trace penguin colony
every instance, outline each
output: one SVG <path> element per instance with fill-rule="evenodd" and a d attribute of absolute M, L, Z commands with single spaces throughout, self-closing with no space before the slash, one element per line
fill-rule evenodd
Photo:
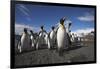
<path fill-rule="evenodd" d="M 58 27 L 56 29 L 53 25 L 51 28 L 51 32 L 47 33 L 45 29 L 44 30 L 44 26 L 41 26 L 40 31 L 37 36 L 35 36 L 33 31 L 31 30 L 30 29 L 30 34 L 28 33 L 28 29 L 26 28 L 24 28 L 24 30 L 21 36 L 21 38 L 18 43 L 18 49 L 20 53 L 24 50 L 32 47 L 37 50 L 42 46 L 46 45 L 48 49 L 51 49 L 55 47 L 56 45 L 56 49 L 58 52 L 60 56 L 62 54 L 64 49 L 69 48 L 69 45 L 70 47 L 72 42 L 76 42 L 77 40 L 77 35 L 73 34 L 71 36 L 71 32 L 70 29 L 71 23 L 68 23 L 68 27 L 66 28 L 64 25 L 65 20 L 68 20 L 64 17 L 62 18 L 61 18 L 59 22 L 60 22 Z"/>

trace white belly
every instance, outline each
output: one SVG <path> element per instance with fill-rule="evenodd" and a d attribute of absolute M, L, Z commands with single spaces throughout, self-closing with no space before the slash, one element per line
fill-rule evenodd
<path fill-rule="evenodd" d="M 45 38 L 45 44 L 49 43 L 48 42 L 48 35 L 46 33 L 44 40 Z"/>
<path fill-rule="evenodd" d="M 57 40 L 58 48 L 65 47 L 66 43 L 66 38 L 67 38 L 66 34 L 66 30 L 61 28 L 60 26 L 57 32 Z"/>
<path fill-rule="evenodd" d="M 34 47 L 35 41 L 34 37 L 31 35 L 32 47 Z"/>
<path fill-rule="evenodd" d="M 55 32 L 53 30 L 50 34 L 50 39 L 54 39 L 55 37 Z"/>
<path fill-rule="evenodd" d="M 30 46 L 29 42 L 30 44 L 30 40 L 28 35 L 24 34 L 23 34 L 21 38 L 21 46 L 25 48 L 29 47 Z"/>
<path fill-rule="evenodd" d="M 39 37 L 39 41 L 38 42 L 40 45 L 45 43 L 44 35 L 43 31 L 42 33 L 40 33 Z"/>
<path fill-rule="evenodd" d="M 75 38 L 72 34 L 71 41 L 74 42 L 75 40 Z"/>
<path fill-rule="evenodd" d="M 52 31 L 50 34 L 50 42 L 52 46 L 55 42 L 55 31 Z"/>

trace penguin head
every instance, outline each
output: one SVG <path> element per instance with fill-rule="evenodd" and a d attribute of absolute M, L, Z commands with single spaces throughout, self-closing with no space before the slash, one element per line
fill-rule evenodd
<path fill-rule="evenodd" d="M 30 30 L 30 33 L 33 34 L 33 32 L 34 31 Z"/>
<path fill-rule="evenodd" d="M 27 28 L 24 28 L 24 32 L 27 33 Z"/>
<path fill-rule="evenodd" d="M 63 29 L 64 30 L 65 29 L 64 24 L 64 22 L 66 18 L 64 17 L 60 19 L 60 25 Z"/>
<path fill-rule="evenodd" d="M 69 23 L 69 28 L 72 24 L 73 23 Z"/>
<path fill-rule="evenodd" d="M 64 17 L 60 19 L 60 24 L 63 25 L 64 25 L 64 21 L 67 19 Z"/>
<path fill-rule="evenodd" d="M 41 26 L 42 31 L 43 29 L 43 27 L 45 26 Z"/>
<path fill-rule="evenodd" d="M 71 30 L 68 31 L 71 32 Z"/>
<path fill-rule="evenodd" d="M 56 29 L 54 28 L 56 27 L 52 26 L 52 30 Z"/>

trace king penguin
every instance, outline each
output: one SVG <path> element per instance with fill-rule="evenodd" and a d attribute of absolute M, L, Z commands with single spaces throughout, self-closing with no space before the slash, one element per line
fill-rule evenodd
<path fill-rule="evenodd" d="M 24 32 L 23 32 L 20 40 L 18 46 L 19 51 L 22 52 L 22 50 L 24 50 L 29 49 L 30 45 L 30 39 L 29 35 L 27 31 L 27 28 L 24 28 Z"/>
<path fill-rule="evenodd" d="M 73 23 L 68 23 L 68 25 L 66 29 L 67 29 L 67 36 L 68 34 L 67 38 L 68 44 L 67 45 L 68 47 L 66 48 L 70 48 L 72 43 L 71 42 L 71 32 L 70 28 L 72 24 Z"/>
<path fill-rule="evenodd" d="M 63 53 L 63 49 L 66 45 L 67 42 L 66 41 L 67 37 L 66 33 L 66 29 L 64 25 L 65 18 L 64 16 L 61 20 L 60 18 L 60 22 L 57 32 L 57 47 L 58 45 L 57 49 L 59 53 L 59 55 L 62 55 Z"/>
<path fill-rule="evenodd" d="M 45 44 L 45 38 L 44 40 L 45 34 L 46 34 L 48 33 L 44 30 L 44 26 L 41 26 L 41 29 L 39 33 L 38 40 L 36 45 L 36 49 L 38 49 L 39 46 Z"/>
<path fill-rule="evenodd" d="M 46 47 L 47 45 L 49 50 L 51 46 L 50 41 L 50 34 L 46 33 L 48 34 L 45 34 L 45 38 L 44 36 Z"/>
<path fill-rule="evenodd" d="M 52 25 L 52 29 L 50 33 L 50 44 L 51 46 L 49 47 L 53 48 L 54 46 L 52 45 L 55 45 L 56 33 L 54 29 L 56 28 L 53 26 Z"/>
<path fill-rule="evenodd" d="M 35 41 L 34 34 L 32 30 L 30 30 L 30 34 L 31 44 L 32 47 L 35 47 Z"/>
<path fill-rule="evenodd" d="M 71 35 L 71 42 L 74 43 L 75 41 L 75 37 L 73 32 Z"/>

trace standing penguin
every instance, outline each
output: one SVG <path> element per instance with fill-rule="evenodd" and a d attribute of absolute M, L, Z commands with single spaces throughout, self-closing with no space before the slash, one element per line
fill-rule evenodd
<path fill-rule="evenodd" d="M 76 33 L 75 35 L 75 41 L 77 44 L 78 41 L 78 37 Z"/>
<path fill-rule="evenodd" d="M 59 55 L 62 55 L 63 48 L 68 44 L 66 44 L 67 42 L 67 38 L 66 29 L 64 25 L 65 17 L 61 19 L 60 18 L 60 22 L 59 27 L 57 31 L 57 42 L 58 48 L 57 46 L 59 53 Z"/>
<path fill-rule="evenodd" d="M 33 48 L 35 45 L 35 40 L 34 35 L 32 30 L 30 30 L 30 33 L 31 45 Z"/>
<path fill-rule="evenodd" d="M 56 28 L 53 26 L 52 25 L 52 29 L 50 33 L 50 43 L 51 47 L 50 45 L 51 48 L 55 46 L 52 46 L 56 44 L 55 43 L 56 33 L 54 29 Z"/>
<path fill-rule="evenodd" d="M 50 34 L 45 34 L 44 40 L 45 38 L 45 43 L 48 47 L 49 50 L 51 46 L 50 41 Z"/>
<path fill-rule="evenodd" d="M 68 49 L 71 45 L 71 32 L 70 28 L 72 24 L 70 21 L 69 23 L 67 23 L 66 31 L 67 33 L 67 43 L 68 41 L 67 46 L 69 47 L 67 47 Z"/>
<path fill-rule="evenodd" d="M 23 49 L 24 50 L 25 50 L 30 47 L 30 38 L 26 28 L 24 28 L 24 32 L 22 34 L 20 42 L 19 40 L 18 48 L 21 53 Z"/>
<path fill-rule="evenodd" d="M 71 38 L 72 38 L 71 34 L 71 30 L 69 30 L 68 35 L 68 48 L 72 45 Z"/>
<path fill-rule="evenodd" d="M 45 34 L 44 39 L 45 39 L 45 43 L 47 46 L 48 42 L 48 34 Z"/>
<path fill-rule="evenodd" d="M 45 31 L 43 26 L 41 26 L 41 29 L 39 33 L 38 40 L 36 45 L 36 49 L 38 49 L 39 46 L 45 44 L 45 39 L 44 38 L 46 33 L 47 35 L 47 32 Z"/>
<path fill-rule="evenodd" d="M 71 42 L 74 43 L 75 41 L 75 37 L 73 32 L 71 35 Z"/>

